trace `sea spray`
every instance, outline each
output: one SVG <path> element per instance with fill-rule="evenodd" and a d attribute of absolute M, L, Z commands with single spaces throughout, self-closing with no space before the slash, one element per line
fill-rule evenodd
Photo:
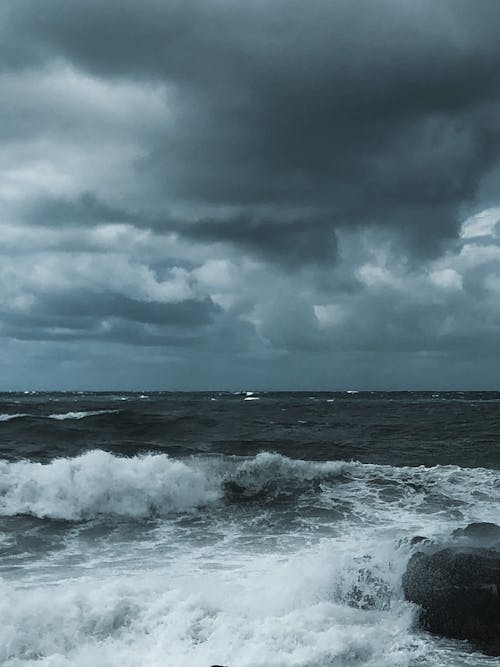
<path fill-rule="evenodd" d="M 189 510 L 212 501 L 218 497 L 218 489 L 212 486 L 204 474 L 181 461 L 173 460 L 165 455 L 147 455 L 130 458 L 118 457 L 103 451 L 95 450 L 74 458 L 58 458 L 47 464 L 24 461 L 13 463 L 0 462 L 0 515 L 28 514 L 42 518 L 77 520 L 92 518 L 101 515 L 111 515 L 138 518 Z"/>
<path fill-rule="evenodd" d="M 5 396 L 0 405 L 3 457 L 0 462 L 0 664 L 4 667 L 207 667 L 218 664 L 239 667 L 489 667 L 493 662 L 466 644 L 433 637 L 417 627 L 418 607 L 404 600 L 401 582 L 417 534 L 444 544 L 452 531 L 474 521 L 497 521 L 500 512 L 499 395 L 441 395 L 439 399 L 423 394 L 319 394 L 314 402 L 306 395 L 259 394 L 261 400 L 250 404 L 231 394 L 173 394 L 149 392 L 145 394 L 34 394 Z M 126 409 L 116 413 L 117 398 L 126 398 Z"/>

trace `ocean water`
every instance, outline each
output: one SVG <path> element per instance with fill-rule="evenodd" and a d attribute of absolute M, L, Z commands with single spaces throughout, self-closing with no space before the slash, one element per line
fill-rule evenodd
<path fill-rule="evenodd" d="M 444 640 L 420 631 L 416 622 L 418 609 L 403 599 L 400 580 L 411 552 L 410 537 L 419 534 L 443 540 L 453 530 L 474 521 L 500 522 L 500 393 L 163 393 L 9 393 L 0 395 L 0 663 L 4 667 L 209 667 L 213 664 L 235 667 L 324 667 L 489 666 L 499 663 L 463 642 Z"/>

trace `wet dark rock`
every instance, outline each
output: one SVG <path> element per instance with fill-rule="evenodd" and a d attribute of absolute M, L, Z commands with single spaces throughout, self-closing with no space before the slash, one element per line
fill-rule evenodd
<path fill-rule="evenodd" d="M 414 547 L 418 545 L 426 544 L 430 543 L 429 538 L 419 535 L 411 537 L 405 537 L 399 540 L 397 544 L 397 548 L 408 546 Z"/>
<path fill-rule="evenodd" d="M 500 552 L 500 528 L 497 524 L 485 522 L 470 523 L 466 528 L 456 529 L 452 534 L 452 538 L 466 540 L 474 544 L 474 546 L 480 546 L 490 548 L 495 548 Z"/>
<path fill-rule="evenodd" d="M 420 624 L 426 629 L 433 633 L 449 638 L 467 640 L 488 654 L 500 656 L 500 540 L 500 527 L 493 524 L 471 524 L 465 528 L 455 531 L 449 543 L 445 547 L 423 542 L 410 559 L 402 581 L 405 598 L 421 606 Z"/>

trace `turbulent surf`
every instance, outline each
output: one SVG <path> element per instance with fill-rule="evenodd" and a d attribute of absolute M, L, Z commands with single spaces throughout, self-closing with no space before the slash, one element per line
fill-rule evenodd
<path fill-rule="evenodd" d="M 487 666 L 495 660 L 465 642 L 441 639 L 418 627 L 418 606 L 405 600 L 401 583 L 418 534 L 437 541 L 472 522 L 498 522 L 500 511 L 500 450 L 496 441 L 500 425 L 500 393 L 369 393 L 349 391 L 329 394 L 217 393 L 179 394 L 172 393 L 122 394 L 79 393 L 1 394 L 0 399 L 0 663 L 6 667 L 116 667 L 163 666 L 296 667 Z"/>

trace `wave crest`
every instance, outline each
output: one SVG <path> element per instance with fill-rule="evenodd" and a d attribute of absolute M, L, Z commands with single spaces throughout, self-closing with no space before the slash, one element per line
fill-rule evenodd
<path fill-rule="evenodd" d="M 95 450 L 74 458 L 61 458 L 45 464 L 24 461 L 0 464 L 0 515 L 7 516 L 26 514 L 41 518 L 80 520 L 105 515 L 139 518 L 190 510 L 211 502 L 219 496 L 218 487 L 212 484 L 203 472 L 180 461 L 171 459 L 162 454 L 120 458 L 99 450 Z"/>
<path fill-rule="evenodd" d="M 323 482 L 340 477 L 344 472 L 348 470 L 351 464 L 341 461 L 320 462 L 291 459 L 276 453 L 262 452 L 256 456 L 239 464 L 233 472 L 226 476 L 224 483 L 226 495 L 231 498 L 239 497 L 247 499 L 265 497 L 270 500 L 279 496 L 295 495 L 297 491 L 309 488 L 315 488 Z"/>
<path fill-rule="evenodd" d="M 11 420 L 25 417 L 29 416 L 28 414 L 24 413 L 15 413 L 13 414 L 4 413 L 0 414 L 0 422 L 4 422 L 11 421 Z"/>
<path fill-rule="evenodd" d="M 254 457 L 200 456 L 187 459 L 173 459 L 165 454 L 150 454 L 124 458 L 99 450 L 94 450 L 73 458 L 59 458 L 44 464 L 30 461 L 0 462 L 0 516 L 31 515 L 35 517 L 78 521 L 97 517 L 110 516 L 138 519 L 192 511 L 221 500 L 228 504 L 254 502 L 265 506 L 289 504 L 302 512 L 313 511 L 338 515 L 353 514 L 363 521 L 381 520 L 383 516 L 392 523 L 399 519 L 404 524 L 415 512 L 440 516 L 445 512 L 464 521 L 496 520 L 495 504 L 500 498 L 500 477 L 498 471 L 483 469 L 462 469 L 457 467 L 401 468 L 343 461 L 308 461 L 291 459 L 275 453 L 263 452 Z"/>
<path fill-rule="evenodd" d="M 119 410 L 94 410 L 92 411 L 85 411 L 61 413 L 55 413 L 48 415 L 48 418 L 60 421 L 71 419 L 79 420 L 88 417 L 100 415 L 105 414 L 112 414 L 119 413 Z"/>
<path fill-rule="evenodd" d="M 117 414 L 121 412 L 120 410 L 107 410 L 76 411 L 72 411 L 64 413 L 54 413 L 47 415 L 39 415 L 27 413 L 0 413 L 0 422 L 6 422 L 11 420 L 24 418 L 45 419 L 50 419 L 58 421 L 73 420 L 80 420 L 85 418 L 107 414 Z"/>

